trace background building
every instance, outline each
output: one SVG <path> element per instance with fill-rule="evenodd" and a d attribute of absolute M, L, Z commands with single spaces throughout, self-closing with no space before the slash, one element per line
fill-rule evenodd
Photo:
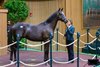
<path fill-rule="evenodd" d="M 29 14 L 28 18 L 24 21 L 27 23 L 35 24 L 39 24 L 41 22 L 45 20 L 54 12 L 60 8 L 63 8 L 64 10 L 64 12 L 67 18 L 71 18 L 73 20 L 73 24 L 75 27 L 75 32 L 80 32 L 82 34 L 86 33 L 86 27 L 83 26 L 83 0 L 26 0 L 27 5 L 29 6 L 29 11 L 30 9 Z M 65 32 L 65 28 L 66 28 L 65 24 L 59 21 L 58 26 L 57 24 L 57 28 L 59 28 L 59 31 L 64 34 Z M 7 41 L 6 40 L 6 38 L 2 38 L 6 36 L 4 35 L 2 35 L 1 32 L 4 33 L 6 33 L 2 31 L 4 30 L 0 30 L 0 39 L 0 44 L 4 44 L 2 43 L 1 42 Z M 64 37 L 59 34 L 59 43 L 65 44 L 65 40 Z M 97 29 L 97 27 L 94 27 L 90 28 L 90 33 L 93 35 L 95 35 L 95 33 Z M 82 41 L 87 42 L 87 38 L 86 37 L 88 36 L 84 36 L 80 38 L 82 39 L 80 40 L 84 40 Z M 65 50 L 65 47 L 59 47 L 59 50 Z M 37 42 L 36 42 L 32 42 L 30 43 L 37 44 Z M 55 51 L 56 47 L 56 46 L 54 46 L 53 48 Z M 54 40 L 56 40 L 56 33 L 55 36 Z M 85 45 L 81 43 L 80 45 L 82 46 Z M 90 39 L 89 37 L 90 41 L 92 40 L 91 36 Z M 0 15 L 0 17 L 5 17 L 1 15 Z M 2 29 L 4 28 L 0 26 L 1 27 L 0 29 Z M 6 24 L 6 22 L 4 23 L 3 21 L 2 23 Z M 37 48 L 35 49 L 41 49 L 39 48 L 41 47 Z M 76 40 L 76 36 L 75 34 L 75 38 Z M 31 42 L 29 41 L 28 41 L 29 43 Z M 1 8 L 0 10 L 2 10 Z M 76 48 L 75 49 L 76 51 Z"/>

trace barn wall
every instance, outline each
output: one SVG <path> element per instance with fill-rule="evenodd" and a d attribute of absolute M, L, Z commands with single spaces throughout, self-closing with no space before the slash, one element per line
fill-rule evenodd
<path fill-rule="evenodd" d="M 29 7 L 30 12 L 28 18 L 27 18 L 26 23 L 38 24 L 41 23 L 42 21 L 44 21 L 53 13 L 57 10 L 58 10 L 58 8 L 64 8 L 64 12 L 65 12 L 65 0 L 42 0 L 41 2 L 40 0 L 35 0 L 35 1 L 34 0 L 26 1 Z M 64 26 L 64 23 L 61 22 L 59 21 L 57 27 L 59 27 L 59 29 L 61 30 L 61 32 L 64 31 L 65 29 L 62 28 L 62 26 Z M 37 42 L 31 42 L 32 44 L 37 44 Z M 56 38 L 54 37 L 54 40 L 56 40 Z M 40 48 L 40 47 L 37 47 L 37 48 Z M 54 49 L 57 49 L 54 47 Z M 30 41 L 28 41 L 30 43 Z M 30 14 L 31 14 L 31 17 Z M 60 38 L 59 38 L 60 41 Z M 56 35 L 55 36 L 56 36 Z"/>
<path fill-rule="evenodd" d="M 28 0 L 26 1 L 29 7 L 30 13 L 28 17 L 25 22 L 31 23 L 34 24 L 38 24 L 46 19 L 54 12 L 59 8 L 64 8 L 64 12 L 65 12 L 67 18 L 71 18 L 73 21 L 73 23 L 75 27 L 75 32 L 80 32 L 82 34 L 86 33 L 86 30 L 83 26 L 82 11 L 82 0 L 41 0 L 43 1 L 39 0 Z M 0 47 L 8 45 L 7 44 L 7 27 L 6 29 L 7 25 L 7 10 L 3 9 L 0 9 Z M 59 22 L 57 26 L 59 29 L 59 31 L 63 33 L 64 35 L 65 31 L 65 27 L 66 27 L 64 23 L 60 22 Z M 65 38 L 63 36 L 59 35 L 59 42 L 65 44 Z M 3 55 L 7 54 L 7 49 L 2 49 L 4 50 L 0 50 L 0 56 Z M 92 28 L 91 30 L 90 28 L 90 32 L 92 35 L 96 35 L 95 34 L 97 28 Z M 86 43 L 86 36 L 82 37 L 81 36 L 81 40 L 85 41 Z M 66 50 L 65 47 L 60 47 L 59 45 L 59 50 Z M 27 41 L 30 43 L 37 44 L 39 43 L 35 42 Z M 54 39 L 55 41 L 56 39 L 56 33 Z M 54 45 L 53 49 L 55 50 L 56 48 Z M 80 46 L 81 46 L 85 45 L 81 43 Z M 91 36 L 90 38 L 90 42 L 92 40 Z M 40 47 L 35 48 L 38 49 L 40 49 Z M 75 38 L 76 40 L 76 35 Z M 76 47 L 75 50 L 76 52 Z M 31 13 L 31 17 L 30 15 Z"/>
<path fill-rule="evenodd" d="M 6 46 L 7 44 L 7 12 L 9 12 L 5 9 L 0 9 L 0 47 Z M 0 50 L 0 56 L 3 55 L 7 54 L 7 49 L 2 49 L 4 50 Z"/>
<path fill-rule="evenodd" d="M 82 0 L 41 0 L 43 1 L 37 0 L 30 0 L 28 1 L 28 0 L 26 1 L 29 7 L 30 11 L 30 13 L 26 21 L 26 22 L 34 24 L 38 24 L 46 19 L 54 12 L 59 8 L 64 8 L 64 12 L 65 12 L 67 18 L 71 18 L 73 20 L 73 24 L 75 27 L 75 32 L 80 32 L 82 34 L 86 33 L 86 30 L 83 26 L 82 11 Z M 59 29 L 59 31 L 63 33 L 64 35 L 65 31 L 65 27 L 66 27 L 64 23 L 60 22 L 59 22 L 57 26 Z M 65 44 L 65 38 L 63 36 L 59 35 L 59 42 Z M 92 28 L 90 31 L 92 35 L 95 35 L 96 28 Z M 81 36 L 81 40 L 82 40 L 86 42 L 86 36 L 82 37 Z M 59 50 L 66 50 L 65 47 L 59 47 Z M 38 43 L 32 42 L 30 43 L 36 44 Z M 55 41 L 56 39 L 56 34 L 54 39 Z M 81 46 L 85 45 L 81 43 Z M 54 47 L 52 48 L 56 49 L 56 47 Z M 89 39 L 92 40 L 92 38 Z M 40 47 L 37 48 L 40 49 Z M 76 40 L 76 35 L 75 38 Z M 75 50 L 76 52 L 76 47 Z M 31 13 L 31 17 L 30 15 Z M 30 42 L 29 40 L 28 42 Z"/>
<path fill-rule="evenodd" d="M 66 0 L 66 15 L 67 17 L 72 19 L 73 20 L 73 24 L 75 27 L 75 32 L 80 32 L 82 34 L 86 33 L 86 28 L 83 27 L 83 23 L 82 14 L 82 0 Z M 91 34 L 94 35 L 95 35 L 96 29 L 98 28 L 91 28 L 90 31 Z M 84 36 L 80 38 L 82 40 L 86 42 L 87 41 L 86 36 Z M 80 43 L 80 46 L 83 46 L 85 44 Z M 90 42 L 92 40 L 91 36 L 90 38 Z M 76 37 L 75 38 L 76 40 Z M 76 48 L 75 49 L 76 51 Z"/>

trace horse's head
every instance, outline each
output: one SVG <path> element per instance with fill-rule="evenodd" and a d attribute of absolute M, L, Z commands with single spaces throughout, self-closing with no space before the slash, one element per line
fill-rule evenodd
<path fill-rule="evenodd" d="M 58 19 L 65 23 L 67 23 L 68 22 L 66 17 L 63 11 L 63 7 L 62 10 L 60 7 L 59 10 L 57 12 Z"/>

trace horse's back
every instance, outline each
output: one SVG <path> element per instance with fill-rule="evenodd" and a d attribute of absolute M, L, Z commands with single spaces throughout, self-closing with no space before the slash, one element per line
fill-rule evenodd
<path fill-rule="evenodd" d="M 14 35 L 19 34 L 22 36 L 24 32 L 24 27 L 25 29 L 26 25 L 25 23 L 18 23 L 20 22 L 16 23 L 16 24 L 12 26 L 12 31 Z"/>
<path fill-rule="evenodd" d="M 23 38 L 23 37 L 33 41 L 41 41 L 48 38 L 49 35 L 47 34 L 52 31 L 51 30 L 48 25 L 47 23 L 41 23 L 37 25 L 34 25 L 26 23 L 21 22 L 20 24 L 19 22 L 17 23 L 12 27 L 13 33 L 13 34 L 17 35 L 15 34 L 20 34 L 21 37 Z"/>
<path fill-rule="evenodd" d="M 32 29 L 36 30 L 36 26 L 35 26 L 31 24 L 20 22 L 16 23 L 15 26 L 14 24 L 12 28 L 13 34 L 19 34 L 23 37 L 27 35 L 27 33 L 28 33 L 32 30 L 34 30 Z M 32 28 L 33 27 L 35 28 Z M 32 33 L 32 32 L 31 31 L 31 33 Z"/>
<path fill-rule="evenodd" d="M 15 28 L 19 28 L 19 27 L 24 25 L 24 23 L 21 23 L 17 22 L 19 23 L 14 24 L 12 28 L 15 29 Z"/>

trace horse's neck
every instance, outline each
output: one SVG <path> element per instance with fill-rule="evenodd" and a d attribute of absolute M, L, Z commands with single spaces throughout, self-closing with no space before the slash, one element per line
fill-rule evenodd
<path fill-rule="evenodd" d="M 50 16 L 50 18 L 46 20 L 46 24 L 47 22 L 53 30 L 53 32 L 57 24 L 58 20 L 56 15 L 52 15 L 54 16 Z"/>
<path fill-rule="evenodd" d="M 54 31 L 56 27 L 57 23 L 58 20 L 56 18 L 50 25 L 53 30 Z"/>

